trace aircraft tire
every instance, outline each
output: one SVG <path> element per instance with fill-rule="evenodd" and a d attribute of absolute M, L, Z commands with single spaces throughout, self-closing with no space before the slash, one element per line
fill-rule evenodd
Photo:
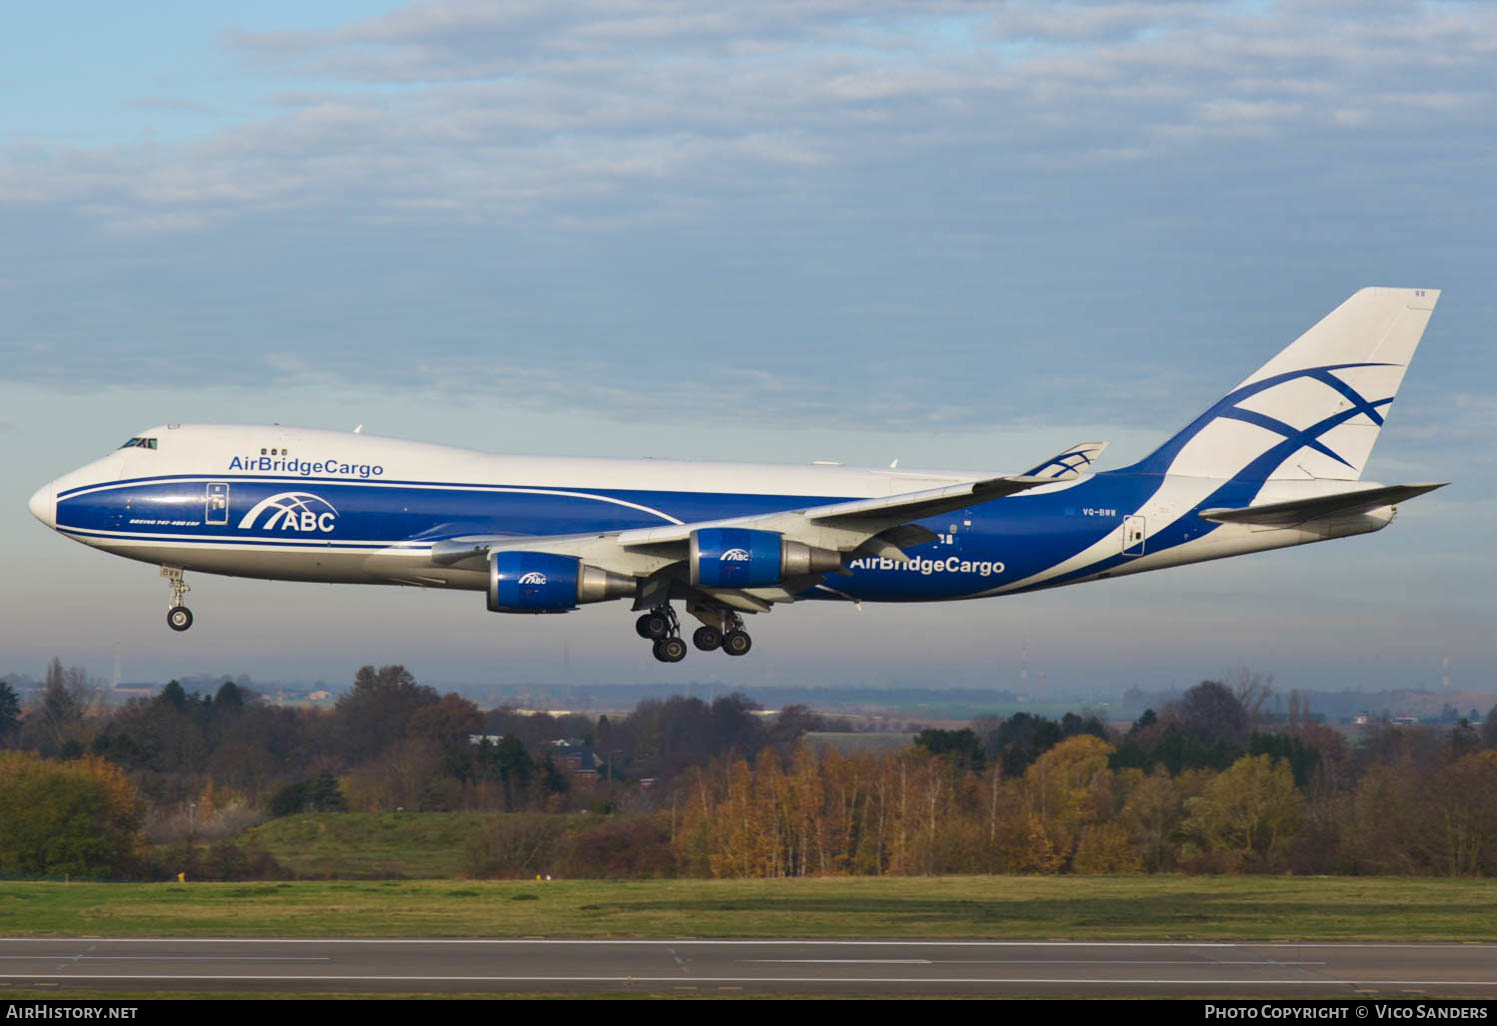
<path fill-rule="evenodd" d="M 723 635 L 718 629 L 708 625 L 705 625 L 696 629 L 692 637 L 693 643 L 699 651 L 712 651 L 720 647 L 723 642 Z"/>
<path fill-rule="evenodd" d="M 688 651 L 685 641 L 677 637 L 657 639 L 653 647 L 655 658 L 662 662 L 673 663 L 683 661 Z"/>
<path fill-rule="evenodd" d="M 658 640 L 664 638 L 670 631 L 670 623 L 667 618 L 657 613 L 645 613 L 636 622 L 636 631 L 642 638 Z"/>
<path fill-rule="evenodd" d="M 188 630 L 193 624 L 193 614 L 186 606 L 174 606 L 167 612 L 167 624 L 173 631 L 182 632 Z"/>
<path fill-rule="evenodd" d="M 751 639 L 747 632 L 740 630 L 733 630 L 724 635 L 722 642 L 722 650 L 730 656 L 743 656 L 750 651 L 752 644 Z"/>

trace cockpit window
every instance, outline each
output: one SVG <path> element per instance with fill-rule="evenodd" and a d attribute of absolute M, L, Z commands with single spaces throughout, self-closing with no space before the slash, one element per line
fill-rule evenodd
<path fill-rule="evenodd" d="M 144 448 L 153 450 L 157 449 L 157 438 L 151 438 L 135 437 L 128 440 L 121 448 Z"/>

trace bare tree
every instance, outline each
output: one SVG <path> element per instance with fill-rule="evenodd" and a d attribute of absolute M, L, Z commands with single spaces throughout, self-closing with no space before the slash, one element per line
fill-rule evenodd
<path fill-rule="evenodd" d="M 1250 726 L 1255 727 L 1260 724 L 1264 705 L 1275 695 L 1273 674 L 1261 674 L 1253 672 L 1246 667 L 1240 667 L 1230 680 L 1231 688 L 1247 715 Z"/>
<path fill-rule="evenodd" d="M 86 720 L 93 710 L 98 698 L 98 688 L 90 683 L 85 670 L 80 667 L 63 668 L 59 659 L 54 658 L 48 667 L 40 700 L 27 717 L 27 732 L 38 749 L 49 755 L 59 754 L 71 740 L 81 745 L 86 741 Z"/>

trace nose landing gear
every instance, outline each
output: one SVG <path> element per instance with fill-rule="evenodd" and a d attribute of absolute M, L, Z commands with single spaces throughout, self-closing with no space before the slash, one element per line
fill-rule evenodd
<path fill-rule="evenodd" d="M 167 624 L 173 631 L 182 632 L 188 630 L 193 624 L 193 614 L 183 603 L 183 598 L 190 588 L 184 581 L 182 569 L 162 566 L 160 575 L 167 579 L 172 593 L 167 614 Z"/>

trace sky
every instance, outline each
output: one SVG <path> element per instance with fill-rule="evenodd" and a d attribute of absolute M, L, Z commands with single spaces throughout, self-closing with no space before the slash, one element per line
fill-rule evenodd
<path fill-rule="evenodd" d="M 1445 658 L 1455 687 L 1497 687 L 1494 445 L 1497 441 L 1497 256 L 1497 6 L 1458 2 L 895 2 L 826 0 L 727 5 L 670 0 L 120 5 L 66 1 L 14 11 L 0 71 L 0 296 L 0 670 L 39 675 L 50 658 L 139 681 L 210 672 L 346 684 L 359 664 L 402 662 L 428 682 L 953 685 L 1069 693 L 1188 685 L 1245 667 L 1289 688 L 1437 687 Z M 932 606 L 786 606 L 754 621 L 755 651 L 741 661 L 695 652 L 675 667 L 654 662 L 621 603 L 541 619 L 490 615 L 478 595 L 189 577 L 196 626 L 179 636 L 163 624 L 167 593 L 154 568 L 96 553 L 45 530 L 25 510 L 33 489 L 157 422 L 282 423 L 348 429 L 503 452 L 851 463 L 1015 472 L 1081 439 L 1111 439 L 1105 467 L 1143 455 L 1363 285 L 1442 288 L 1444 294 L 1367 471 L 1371 480 L 1452 482 L 1375 535 L 1028 596 Z"/>

